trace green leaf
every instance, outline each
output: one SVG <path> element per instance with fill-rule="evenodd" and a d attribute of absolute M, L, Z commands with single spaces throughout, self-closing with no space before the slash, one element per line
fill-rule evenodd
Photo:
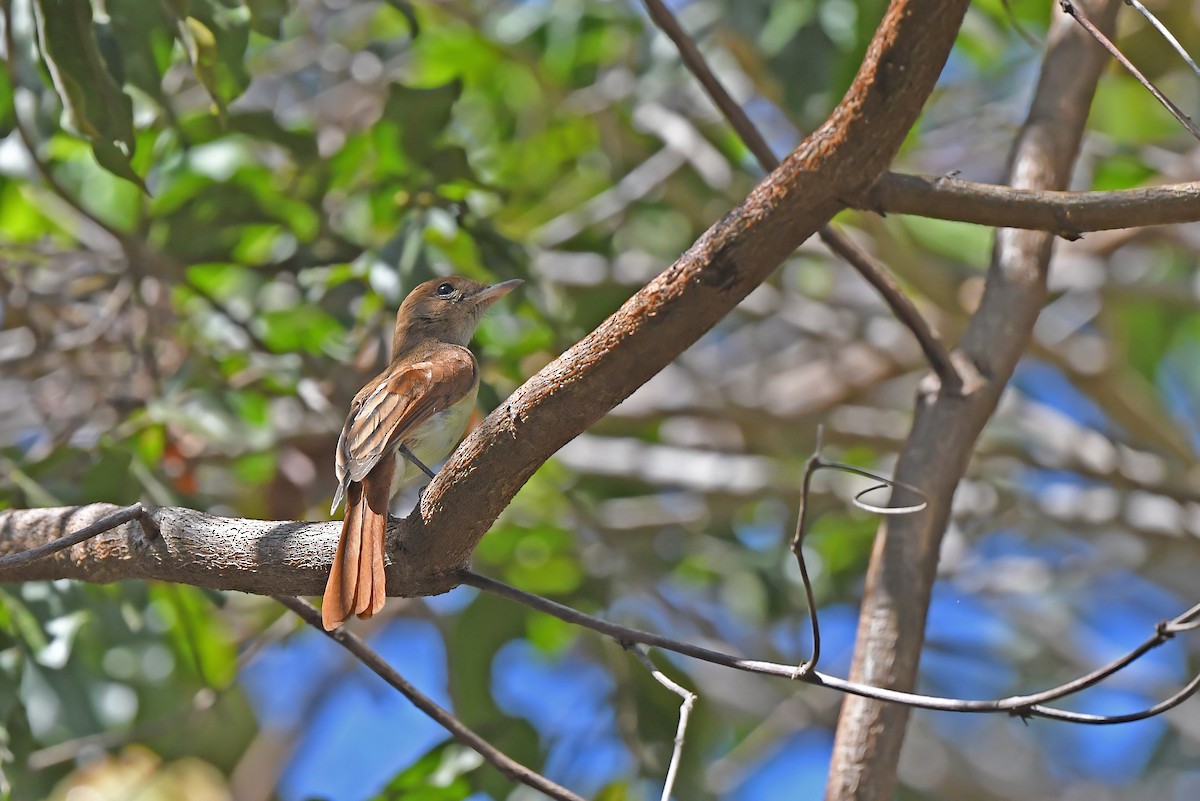
<path fill-rule="evenodd" d="M 229 7 L 216 0 L 199 0 L 186 4 L 187 14 L 178 8 L 172 9 L 176 16 L 176 35 L 183 46 L 197 78 L 205 88 L 217 113 L 223 116 L 229 103 L 241 95 L 248 85 L 250 79 L 244 64 L 245 55 L 251 29 L 252 11 L 243 6 Z"/>
<path fill-rule="evenodd" d="M 461 801 L 471 795 L 472 787 L 463 776 L 482 764 L 482 758 L 475 752 L 452 741 L 448 741 L 437 746 L 392 779 L 372 801 Z"/>
<path fill-rule="evenodd" d="M 218 68 L 220 64 L 216 38 L 212 31 L 198 19 L 189 16 L 184 19 L 180 27 L 180 38 L 184 45 L 195 74 L 207 91 L 218 111 L 223 114 L 225 110 L 219 90 Z"/>
<path fill-rule="evenodd" d="M 135 148 L 131 98 L 124 93 L 100 50 L 90 3 L 77 0 L 35 0 L 39 48 L 57 92 L 64 106 L 64 124 L 90 142 L 98 162 L 112 173 L 135 183 L 144 190 L 144 185 L 129 163 Z"/>
<path fill-rule="evenodd" d="M 93 141 L 92 146 L 95 157 L 99 165 L 114 175 L 125 179 L 133 183 L 143 191 L 148 193 L 148 190 L 141 178 L 134 170 L 130 162 L 131 150 L 129 155 L 110 142 L 104 141 Z"/>

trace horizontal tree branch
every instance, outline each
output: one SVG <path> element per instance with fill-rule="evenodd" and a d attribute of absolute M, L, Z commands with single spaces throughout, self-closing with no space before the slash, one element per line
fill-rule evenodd
<path fill-rule="evenodd" d="M 142 528 L 143 535 L 157 535 L 157 529 L 152 520 L 140 504 L 118 509 L 111 514 L 81 528 L 75 528 L 69 533 L 60 533 L 48 540 L 31 547 L 21 547 L 15 542 L 0 542 L 0 571 L 12 570 L 46 558 L 113 529 L 134 520 L 144 521 L 146 525 Z M 5 552 L 6 547 L 11 550 Z"/>
<path fill-rule="evenodd" d="M 1087 232 L 1200 221 L 1200 182 L 1194 182 L 1118 191 L 1075 192 L 1025 189 L 965 181 L 949 177 L 910 175 L 889 172 L 882 177 L 856 206 L 862 210 L 913 215 L 1000 227 L 1048 231 L 1072 240 Z"/>
<path fill-rule="evenodd" d="M 102 583 L 130 579 L 159 579 L 215 589 L 238 590 L 259 594 L 319 595 L 323 590 L 340 530 L 339 523 L 274 522 L 220 517 L 181 507 L 164 507 L 145 513 L 138 506 L 127 521 L 32 563 L 0 567 L 0 582 L 69 578 Z M 0 556 L 30 551 L 94 527 L 124 508 L 101 503 L 79 507 L 42 508 L 0 511 Z M 147 533 L 139 519 L 139 513 L 156 522 L 159 531 Z M 397 581 L 420 586 L 420 582 L 404 574 Z M 392 520 L 392 536 L 399 522 Z"/>

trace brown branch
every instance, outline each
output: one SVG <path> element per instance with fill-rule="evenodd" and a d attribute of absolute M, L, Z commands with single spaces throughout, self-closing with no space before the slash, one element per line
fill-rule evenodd
<path fill-rule="evenodd" d="M 419 515 L 408 518 L 404 530 L 405 557 L 450 571 L 466 561 L 479 538 L 516 492 L 548 456 L 583 431 L 681 353 L 756 287 L 802 242 L 845 205 L 841 198 L 858 196 L 890 162 L 932 88 L 952 44 L 966 1 L 894 0 L 847 95 L 824 125 L 804 142 L 733 211 L 707 231 L 676 263 L 640 290 L 598 328 L 521 387 L 464 442 L 423 495 Z"/>
<path fill-rule="evenodd" d="M 1068 239 L 1075 239 L 1086 232 L 1200 221 L 1200 182 L 1115 191 L 1079 192 L 1028 190 L 958 180 L 953 178 L 888 173 L 874 185 L 858 207 L 865 210 L 914 215 L 993 226 L 1048 231 Z"/>
<path fill-rule="evenodd" d="M 1070 239 L 1092 231 L 1200 221 L 1200 182 L 1133 190 L 1084 193 L 1022 190 L 943 177 L 915 176 L 887 171 L 870 190 L 858 208 L 889 213 L 909 214 L 995 226 L 1051 231 Z M 652 19 L 679 49 L 682 60 L 764 170 L 774 169 L 778 161 L 764 137 L 712 71 L 693 40 L 661 0 L 643 0 Z"/>
<path fill-rule="evenodd" d="M 418 510 L 390 531 L 389 595 L 431 594 L 447 590 L 483 535 L 523 484 L 546 459 L 618 404 L 702 336 L 766 278 L 780 263 L 845 205 L 844 198 L 861 196 L 889 164 L 930 94 L 952 45 L 968 0 L 893 0 L 850 89 L 826 122 L 806 140 L 735 209 L 711 227 L 678 261 L 639 291 L 599 327 L 523 385 L 467 438 L 425 491 Z M 94 574 L 61 560 L 53 563 L 72 577 L 104 581 L 127 577 L 129 573 L 167 573 L 166 560 L 182 559 L 198 584 L 259 591 L 267 583 L 253 572 L 259 567 L 285 581 L 273 592 L 314 593 L 313 579 L 327 571 L 338 527 L 329 524 L 310 530 L 307 524 L 224 521 L 184 510 L 163 508 L 156 516 L 164 530 L 163 542 L 148 548 L 114 544 L 113 564 L 105 571 L 95 553 L 90 554 Z M 28 512 L 0 511 L 0 533 L 15 534 Z M 269 551 L 256 551 L 230 532 L 241 532 Z M 199 555 L 174 549 L 189 542 L 204 549 Z M 179 525 L 180 541 L 168 537 L 168 522 Z M 237 561 L 214 545 L 214 536 L 237 555 Z M 8 572 L 5 581 L 33 578 Z M 320 543 L 295 538 L 316 536 Z"/>
<path fill-rule="evenodd" d="M 556 783 L 509 757 L 469 728 L 453 714 L 436 703 L 404 678 L 360 638 L 343 628 L 325 632 L 319 610 L 299 598 L 287 596 L 275 596 L 275 600 L 295 613 L 306 622 L 353 654 L 358 660 L 406 697 L 416 707 L 444 728 L 456 739 L 476 752 L 509 779 L 532 788 L 561 801 L 583 801 L 582 797 Z"/>
<path fill-rule="evenodd" d="M 1190 118 L 1133 65 L 1107 36 L 1073 3 L 1068 0 L 1060 0 L 1060 7 L 1065 13 L 1077 22 L 1106 50 L 1134 76 L 1168 111 L 1182 125 L 1196 138 L 1200 140 L 1200 130 Z"/>
<path fill-rule="evenodd" d="M 887 304 L 896 318 L 912 332 L 931 367 L 940 379 L 943 390 L 952 395 L 956 395 L 973 386 L 978 379 L 967 363 L 956 363 L 939 336 L 904 292 L 888 269 L 848 237 L 832 227 L 827 226 L 819 232 L 821 239 L 831 251 L 855 268 L 864 279 L 874 287 Z"/>
<path fill-rule="evenodd" d="M 856 683 L 907 690 L 914 686 L 928 607 L 941 541 L 950 513 L 950 502 L 981 430 L 993 414 L 1001 394 L 1027 344 L 1046 295 L 1046 279 L 1054 237 L 1045 233 L 1002 229 L 997 232 L 993 258 L 980 304 L 958 344 L 960 351 L 975 365 L 984 381 L 963 399 L 927 395 L 918 402 L 914 422 L 897 464 L 896 480 L 921 489 L 931 504 L 925 512 L 887 519 L 879 527 L 866 582 L 851 677 Z M 1061 189 L 1067 186 L 1093 96 L 1106 59 L 1081 29 L 1059 16 L 1049 32 L 1047 50 L 1031 107 L 1014 148 L 1009 180 L 1015 188 L 1030 190 Z M 848 698 L 843 705 L 834 746 L 826 801 L 879 801 L 893 797 L 898 759 L 908 715 L 907 707 L 880 704 L 869 698 Z M 1106 27 L 1112 27 L 1120 0 L 1089 0 L 1089 13 Z"/>
<path fill-rule="evenodd" d="M 0 549 L 9 549 L 8 553 L 0 556 L 0 576 L 5 570 L 12 571 L 72 547 L 134 520 L 150 522 L 142 522 L 142 532 L 144 536 L 149 535 L 157 536 L 157 528 L 149 514 L 137 503 L 114 512 L 95 522 L 32 547 L 12 550 L 15 541 L 0 541 Z"/>
<path fill-rule="evenodd" d="M 0 511 L 0 553 L 11 554 L 61 542 L 63 537 L 83 527 L 92 529 L 125 511 L 124 521 L 69 549 L 51 553 L 29 564 L 0 566 L 0 583 L 67 578 L 101 583 L 131 579 L 158 579 L 214 589 L 237 590 L 266 595 L 280 593 L 319 595 L 322 591 L 340 528 L 336 523 L 275 522 L 224 518 L 180 507 L 163 507 L 150 512 L 123 510 L 107 503 L 83 506 Z M 420 591 L 420 582 L 411 583 L 407 574 L 396 576 L 397 585 Z"/>
<path fill-rule="evenodd" d="M 964 379 L 938 335 L 895 281 L 885 266 L 832 226 L 824 225 L 818 231 L 821 240 L 837 255 L 844 259 L 873 286 L 898 319 L 911 331 L 947 392 L 957 394 L 963 390 Z M 662 0 L 643 0 L 651 18 L 676 46 L 682 59 L 764 170 L 770 172 L 778 167 L 779 161 L 744 109 L 735 101 L 709 66 L 693 40 Z"/>

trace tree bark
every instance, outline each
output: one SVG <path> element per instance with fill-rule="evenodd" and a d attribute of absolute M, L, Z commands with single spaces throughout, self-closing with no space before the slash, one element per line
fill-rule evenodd
<path fill-rule="evenodd" d="M 461 445 L 423 495 L 418 511 L 389 529 L 388 595 L 428 594 L 449 589 L 484 534 L 520 488 L 545 460 L 619 403 L 706 332 L 767 277 L 799 245 L 851 201 L 862 196 L 889 165 L 932 90 L 949 53 L 967 5 L 967 0 L 893 0 L 849 91 L 827 121 L 810 136 L 735 209 L 715 224 L 672 266 L 640 290 L 598 328 L 523 385 Z M 161 543 L 145 542 L 138 527 L 121 527 L 80 555 L 50 560 L 36 578 L 53 578 L 53 565 L 66 577 L 87 578 L 85 565 L 99 581 L 148 576 L 253 592 L 264 591 L 254 570 L 272 573 L 271 593 L 314 594 L 320 591 L 313 577 L 326 571 L 336 527 L 221 519 L 182 509 L 162 509 L 155 516 L 163 530 Z M 12 534 L 36 520 L 29 512 L 0 512 L 0 531 Z M 103 515 L 93 511 L 50 510 L 47 519 L 62 527 L 74 515 Z M 8 571 L 0 579 L 14 582 L 34 575 Z M 203 557 L 194 561 L 181 552 L 193 548 Z M 267 568 L 273 558 L 287 563 L 280 569 Z M 55 528 L 46 522 L 39 536 L 49 536 Z"/>
<path fill-rule="evenodd" d="M 972 365 L 979 380 L 960 397 L 926 390 L 919 394 L 914 422 L 897 464 L 896 480 L 921 488 L 930 502 L 926 510 L 917 514 L 885 518 L 877 532 L 861 610 L 851 680 L 899 690 L 913 689 L 941 540 L 949 516 L 951 499 L 982 428 L 995 410 L 1001 394 L 1027 344 L 1046 295 L 1046 280 L 1054 236 L 1048 233 L 1003 229 L 997 231 L 984 295 L 953 356 Z M 1034 99 L 1012 154 L 1009 183 L 1020 190 L 1062 189 L 1067 186 L 1097 82 L 1109 57 L 1089 35 L 1065 15 L 1055 16 Z M 839 718 L 826 801 L 882 801 L 894 797 L 900 750 L 909 713 L 909 708 L 848 696 Z M 1090 18 L 1105 30 L 1112 30 L 1119 0 L 1091 0 L 1081 4 Z"/>

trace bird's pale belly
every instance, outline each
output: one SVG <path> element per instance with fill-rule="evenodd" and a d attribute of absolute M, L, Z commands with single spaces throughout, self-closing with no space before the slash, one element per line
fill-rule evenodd
<path fill-rule="evenodd" d="M 474 407 L 477 392 L 473 390 L 453 405 L 435 414 L 405 438 L 404 442 L 418 459 L 431 469 L 452 452 L 461 439 Z M 392 495 L 404 486 L 427 478 L 422 470 L 398 453 L 398 462 L 392 485 Z"/>

